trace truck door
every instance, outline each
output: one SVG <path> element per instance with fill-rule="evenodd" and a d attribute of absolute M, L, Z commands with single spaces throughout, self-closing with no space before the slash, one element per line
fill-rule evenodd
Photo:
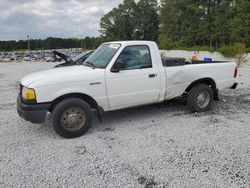
<path fill-rule="evenodd" d="M 110 106 L 111 110 L 135 106 L 143 104 L 158 102 L 159 98 L 160 88 L 160 78 L 157 67 L 152 63 L 152 59 L 149 46 L 145 45 L 138 45 L 134 46 L 129 46 L 125 47 L 117 59 L 113 66 L 114 67 L 118 66 L 120 71 L 113 71 L 112 67 L 111 70 L 107 70 L 106 75 L 106 79 L 107 93 Z"/>

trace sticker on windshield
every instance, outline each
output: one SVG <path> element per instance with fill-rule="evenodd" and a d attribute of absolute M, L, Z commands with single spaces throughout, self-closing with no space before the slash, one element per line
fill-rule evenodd
<path fill-rule="evenodd" d="M 109 47 L 112 48 L 117 49 L 121 46 L 118 44 L 110 44 Z"/>

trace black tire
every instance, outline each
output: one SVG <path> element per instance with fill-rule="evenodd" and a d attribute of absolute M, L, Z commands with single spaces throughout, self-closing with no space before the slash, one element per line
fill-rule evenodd
<path fill-rule="evenodd" d="M 81 136 L 87 132 L 87 130 L 91 127 L 92 123 L 92 111 L 90 105 L 83 100 L 78 98 L 69 98 L 62 101 L 55 106 L 52 112 L 52 124 L 55 131 L 61 136 L 67 138 L 75 138 Z M 74 123 L 77 125 L 72 125 Z M 77 127 L 72 127 L 74 126 L 79 126 Z M 71 117 L 69 116 L 72 115 Z M 66 119 L 64 118 L 67 117 Z"/>
<path fill-rule="evenodd" d="M 203 112 L 209 110 L 211 108 L 214 98 L 214 94 L 212 88 L 207 85 L 203 84 L 202 84 L 194 86 L 190 91 L 189 91 L 187 99 L 187 103 L 189 107 L 192 112 Z M 199 101 L 198 96 L 200 96 L 200 94 L 204 94 L 205 92 L 205 95 L 209 95 L 209 101 L 207 100 L 206 99 L 203 106 L 197 101 Z"/>

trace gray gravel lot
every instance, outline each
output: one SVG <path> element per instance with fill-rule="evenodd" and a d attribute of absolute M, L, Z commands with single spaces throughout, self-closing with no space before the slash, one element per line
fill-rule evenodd
<path fill-rule="evenodd" d="M 103 124 L 95 120 L 95 124 L 84 136 L 74 139 L 65 139 L 58 136 L 51 127 L 49 117 L 45 124 L 35 125 L 20 119 L 16 112 L 16 98 L 18 91 L 18 81 L 26 74 L 39 70 L 51 68 L 54 63 L 14 63 L 6 64 L 0 63 L 0 173 L 0 187 L 226 187 L 250 187 L 250 65 L 240 69 L 239 88 L 235 90 L 227 90 L 220 93 L 221 100 L 215 103 L 213 108 L 210 112 L 196 114 L 190 113 L 184 101 L 176 100 L 157 105 L 153 105 L 105 113 Z"/>

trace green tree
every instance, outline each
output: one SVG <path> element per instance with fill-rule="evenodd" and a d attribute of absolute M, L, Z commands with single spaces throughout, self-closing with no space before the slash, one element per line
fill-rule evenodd
<path fill-rule="evenodd" d="M 159 24 L 159 17 L 157 13 L 157 0 L 139 0 L 137 4 L 134 0 L 125 0 L 119 6 L 108 13 L 101 18 L 100 27 L 100 31 L 103 37 L 107 40 L 131 40 L 135 39 L 152 40 L 157 40 L 158 36 Z"/>
<path fill-rule="evenodd" d="M 199 40 L 198 35 L 199 37 L 199 26 L 201 22 L 199 18 L 202 10 L 200 8 L 198 3 L 197 3 L 193 0 L 163 0 L 162 2 L 162 6 L 160 11 L 161 15 L 161 33 L 166 35 L 169 38 L 175 43 L 177 43 L 181 44 L 185 46 L 190 46 L 197 45 L 197 39 Z M 193 37 L 196 36 L 198 37 Z"/>
<path fill-rule="evenodd" d="M 133 39 L 133 35 L 135 30 L 135 26 L 133 18 L 134 18 L 134 14 L 136 6 L 136 3 L 132 0 L 124 0 L 124 2 L 117 7 L 119 8 L 115 8 L 101 18 L 100 27 L 100 31 L 103 37 L 107 40 L 129 40 Z"/>
<path fill-rule="evenodd" d="M 98 37 L 97 38 L 91 37 L 93 38 L 87 37 L 83 39 L 69 38 L 68 39 L 56 38 L 49 37 L 49 38 L 43 40 L 41 39 L 31 39 L 30 42 L 30 46 L 32 50 L 47 49 L 53 49 L 72 48 L 76 48 L 93 49 L 97 48 L 102 42 L 104 42 L 102 38 Z M 28 45 L 26 44 L 28 44 L 27 40 L 21 40 L 17 41 L 0 41 L 0 51 L 7 51 L 20 50 L 27 49 Z"/>
<path fill-rule="evenodd" d="M 201 24 L 201 28 L 203 39 L 203 45 L 208 45 L 211 47 L 216 47 L 223 45 L 228 45 L 230 42 L 229 37 L 230 39 L 230 25 L 232 21 L 234 10 L 234 0 L 204 0 L 200 5 L 201 8 L 202 6 L 203 13 L 201 19 L 203 20 Z"/>
<path fill-rule="evenodd" d="M 157 12 L 158 10 L 158 5 L 157 0 L 140 0 L 137 4 L 137 8 L 135 14 L 134 13 L 134 18 L 136 26 L 136 30 L 134 34 L 135 35 L 135 39 L 139 39 L 156 41 L 158 39 L 159 31 L 159 23 L 160 25 L 159 16 Z"/>
<path fill-rule="evenodd" d="M 175 43 L 181 44 L 181 45 L 186 47 L 199 46 L 208 46 L 217 48 L 218 46 L 233 44 L 235 41 L 230 40 L 231 32 L 231 28 L 232 22 L 234 18 L 235 12 L 235 7 L 238 3 L 238 1 L 232 0 L 162 0 L 160 12 L 161 24 L 161 39 L 163 34 L 166 38 L 170 39 Z M 247 7 L 243 12 L 245 17 L 248 10 Z M 241 27 L 247 30 L 246 23 Z M 245 20 L 249 20 L 249 18 L 245 18 Z"/>
<path fill-rule="evenodd" d="M 246 47 L 250 47 L 250 1 L 248 0 L 238 0 L 236 1 L 235 16 L 232 22 L 232 27 L 231 40 L 235 42 L 245 43 L 248 46 Z"/>

